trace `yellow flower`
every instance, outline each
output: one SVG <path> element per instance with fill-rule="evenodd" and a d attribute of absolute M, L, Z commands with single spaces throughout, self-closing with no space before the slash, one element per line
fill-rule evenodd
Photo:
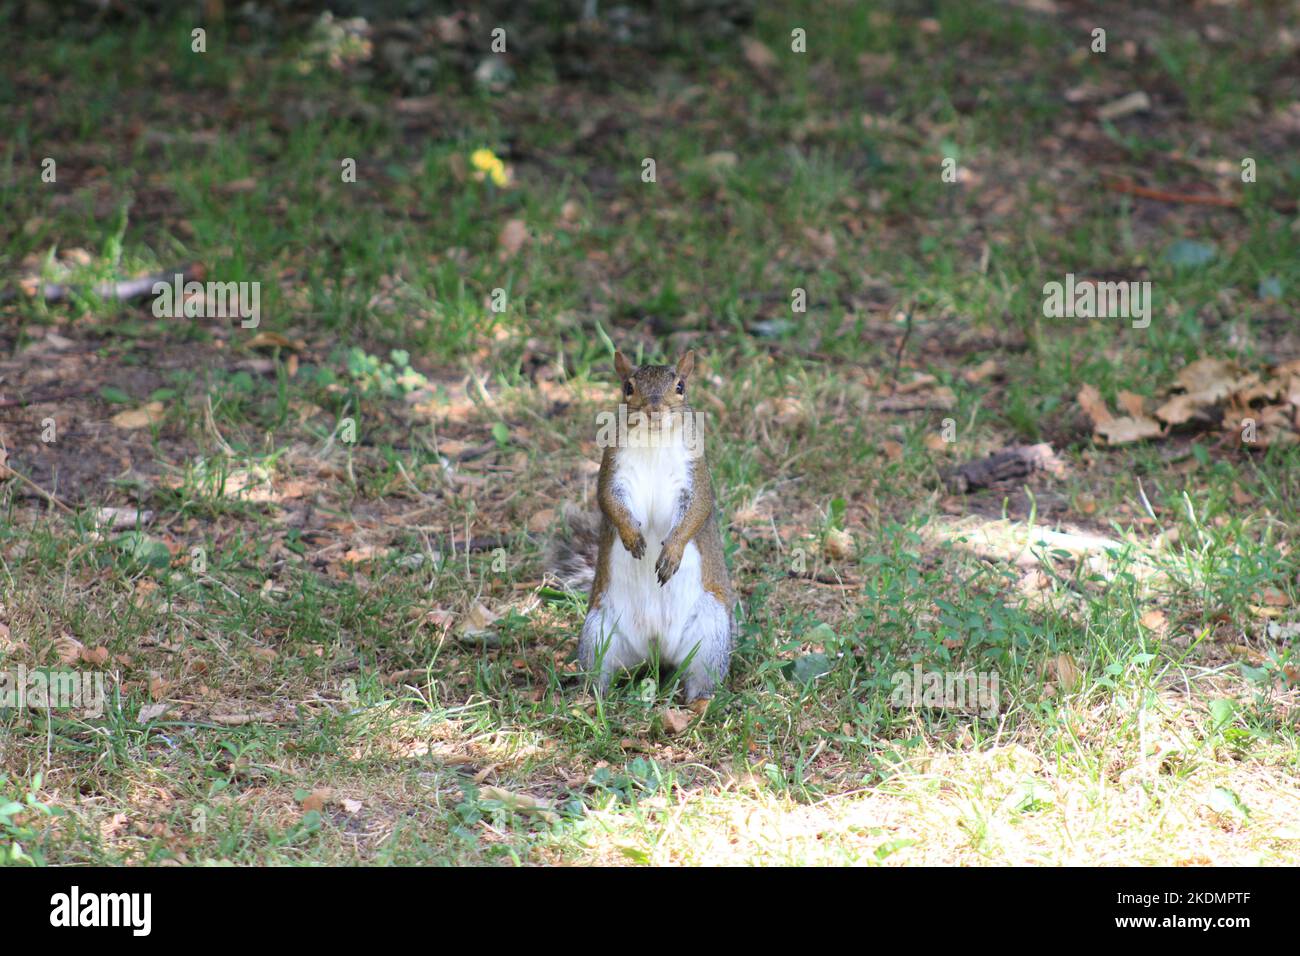
<path fill-rule="evenodd" d="M 493 183 L 499 187 L 506 187 L 509 182 L 509 175 L 504 164 L 490 149 L 478 149 L 471 154 L 471 163 L 479 173 L 476 178 L 480 180 L 486 177 L 491 179 Z"/>

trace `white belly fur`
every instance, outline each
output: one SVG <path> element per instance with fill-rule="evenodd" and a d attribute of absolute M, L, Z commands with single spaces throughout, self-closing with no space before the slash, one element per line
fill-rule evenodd
<path fill-rule="evenodd" d="M 628 644 L 620 655 L 643 659 L 656 647 L 662 659 L 676 666 L 693 650 L 683 639 L 684 626 L 703 592 L 699 551 L 693 541 L 686 545 L 679 568 L 667 584 L 660 586 L 655 569 L 662 545 L 674 525 L 682 492 L 690 487 L 690 462 L 685 448 L 680 445 L 657 448 L 625 448 L 619 453 L 615 479 L 633 516 L 640 522 L 647 549 L 638 561 L 616 539 L 610 557 L 610 578 L 603 609 Z"/>

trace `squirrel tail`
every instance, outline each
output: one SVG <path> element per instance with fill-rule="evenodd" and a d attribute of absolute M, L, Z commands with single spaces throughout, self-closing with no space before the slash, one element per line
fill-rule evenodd
<path fill-rule="evenodd" d="M 599 512 L 593 509 L 585 509 L 573 504 L 565 504 L 562 509 L 562 526 L 548 539 L 545 551 L 545 568 L 565 589 L 584 593 L 589 591 L 594 579 L 601 525 Z"/>

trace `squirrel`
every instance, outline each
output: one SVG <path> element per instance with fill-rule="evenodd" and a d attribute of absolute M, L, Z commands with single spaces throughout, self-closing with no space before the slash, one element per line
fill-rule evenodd
<path fill-rule="evenodd" d="M 553 540 L 548 563 L 562 583 L 576 590 L 590 579 L 589 601 L 578 647 L 579 664 L 596 679 L 599 692 L 605 694 L 615 673 L 646 663 L 653 649 L 674 668 L 684 667 L 684 695 L 687 703 L 706 703 L 728 672 L 735 628 L 734 599 L 716 514 L 710 472 L 703 451 L 700 417 L 687 402 L 687 383 L 695 364 L 695 352 L 689 349 L 674 365 L 633 365 L 617 350 L 613 361 L 623 389 L 613 439 L 597 436 L 604 448 L 597 486 L 598 513 L 568 511 L 569 537 Z"/>

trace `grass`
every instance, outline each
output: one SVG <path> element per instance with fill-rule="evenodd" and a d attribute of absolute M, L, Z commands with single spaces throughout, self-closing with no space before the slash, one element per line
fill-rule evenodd
<path fill-rule="evenodd" d="M 85 294 L 55 305 L 22 296 L 3 306 L 5 396 L 87 391 L 0 410 L 8 464 L 73 508 L 67 515 L 15 478 L 2 486 L 0 669 L 70 666 L 108 676 L 106 713 L 0 709 L 0 852 L 11 863 L 1199 864 L 1296 863 L 1300 844 L 1294 623 L 1299 605 L 1297 445 L 1253 449 L 1192 426 L 1145 445 L 1098 446 L 1074 399 L 1081 385 L 1161 397 L 1181 367 L 1205 354 L 1256 368 L 1300 356 L 1293 321 L 1298 273 L 1296 133 L 1275 119 L 1298 97 L 1274 23 L 1246 9 L 1132 15 L 1106 7 L 1110 52 L 1093 56 L 1075 22 L 1002 4 L 855 7 L 767 4 L 752 27 L 778 65 L 756 70 L 734 33 L 682 29 L 656 55 L 598 45 L 577 81 L 561 49 L 536 42 L 504 93 L 479 90 L 447 45 L 432 86 L 326 62 L 304 22 L 251 31 L 236 18 L 210 28 L 207 54 L 189 53 L 190 23 L 140 22 L 2 35 L 14 71 L 0 89 L 15 118 L 0 159 L 0 261 L 4 274 L 90 282 L 202 263 L 209 280 L 261 282 L 261 323 L 170 317 Z M 732 677 L 705 714 L 678 731 L 671 676 L 651 668 L 592 698 L 573 662 L 584 600 L 546 588 L 541 548 L 563 502 L 592 499 L 594 414 L 613 400 L 609 343 L 648 360 L 700 348 L 699 404 L 713 416 L 709 450 L 742 621 Z M 1041 318 L 1041 288 L 1068 272 L 1151 280 L 1156 293 L 1152 325 Z M 1068 471 L 958 497 L 944 489 L 943 471 L 1010 443 L 1051 441 Z M 898 679 L 921 671 L 998 677 L 997 713 L 890 704 Z M 1240 209 L 1154 203 L 1101 189 L 1101 171 L 1173 190 L 1240 195 Z M 1183 237 L 1214 243 L 1215 258 L 1195 270 L 1170 265 L 1165 249 Z M 510 165 L 509 189 L 474 180 L 469 155 L 486 147 Z M 1139 88 L 1152 97 L 1149 112 L 1101 123 L 1094 108 Z M 92 516 L 104 504 L 153 512 L 141 526 L 104 530 Z M 120 429 L 110 419 L 154 400 L 162 407 L 148 428 Z M 1257 183 L 1236 176 L 1243 150 L 1260 164 Z M 809 53 L 786 53 L 794 26 L 808 30 Z M 528 230 L 517 250 L 502 244 L 510 220 Z M 939 175 L 949 155 L 965 173 L 954 185 Z M 57 160 L 57 183 L 39 182 L 44 156 Z M 1280 302 L 1257 294 L 1266 277 L 1283 289 Z"/>

